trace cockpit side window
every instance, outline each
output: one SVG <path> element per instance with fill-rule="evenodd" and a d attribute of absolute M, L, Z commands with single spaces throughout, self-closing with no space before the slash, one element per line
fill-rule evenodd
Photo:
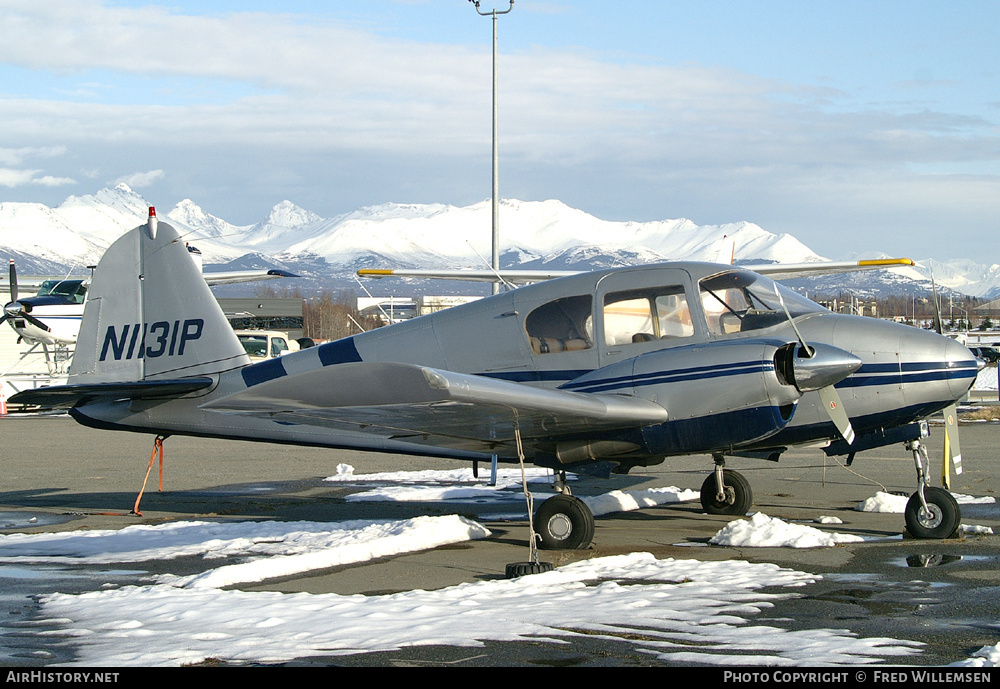
<path fill-rule="evenodd" d="M 608 347 L 663 339 L 691 337 L 694 333 L 689 306 L 682 286 L 675 285 L 611 293 L 605 296 L 603 308 L 603 318 L 605 341 Z"/>
<path fill-rule="evenodd" d="M 537 354 L 542 354 L 589 349 L 593 346 L 592 307 L 592 298 L 589 294 L 559 299 L 545 304 L 530 312 L 525 321 L 525 327 L 533 351 Z"/>
<path fill-rule="evenodd" d="M 714 336 L 723 336 L 768 328 L 787 322 L 786 307 L 793 318 L 810 313 L 822 311 L 822 307 L 806 299 L 762 276 L 745 270 L 735 270 L 705 278 L 700 284 L 701 299 L 709 330 Z"/>
<path fill-rule="evenodd" d="M 37 293 L 37 296 L 51 296 L 62 297 L 74 303 L 79 304 L 84 302 L 87 289 L 86 286 L 82 280 L 48 280 L 42 282 L 41 286 Z"/>

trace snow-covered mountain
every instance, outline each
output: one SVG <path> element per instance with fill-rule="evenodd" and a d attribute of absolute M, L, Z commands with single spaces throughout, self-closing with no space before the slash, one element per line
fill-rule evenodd
<path fill-rule="evenodd" d="M 254 225 L 237 226 L 209 214 L 188 198 L 160 217 L 172 223 L 202 253 L 207 269 L 253 266 L 279 266 L 312 278 L 309 284 L 319 289 L 350 279 L 357 267 L 451 268 L 482 267 L 490 251 L 491 203 L 487 201 L 465 207 L 436 204 L 384 204 L 325 219 L 286 200 L 276 204 L 264 219 Z M 671 260 L 716 260 L 726 235 L 734 240 L 736 262 L 796 263 L 824 260 L 791 235 L 775 235 L 750 222 L 700 226 L 688 219 L 641 222 L 605 221 L 557 201 L 527 202 L 505 199 L 500 206 L 500 230 L 504 266 L 583 269 Z M 0 255 L 14 259 L 23 272 L 57 273 L 94 264 L 111 241 L 145 220 L 149 203 L 127 185 L 121 184 L 90 196 L 70 197 L 56 208 L 30 203 L 0 203 Z M 936 282 L 974 296 L 1000 289 L 1000 266 L 982 267 L 969 262 L 933 263 Z M 852 279 L 852 289 L 883 291 L 887 283 L 903 291 L 930 288 L 925 275 L 916 270 L 890 277 L 888 272 Z"/>

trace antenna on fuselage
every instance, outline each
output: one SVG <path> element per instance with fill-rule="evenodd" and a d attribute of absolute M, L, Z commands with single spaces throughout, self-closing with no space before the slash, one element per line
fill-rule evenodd
<path fill-rule="evenodd" d="M 466 241 L 472 249 L 487 266 L 504 286 L 508 289 L 514 289 L 515 285 L 504 279 L 497 269 L 491 265 L 469 240 Z"/>

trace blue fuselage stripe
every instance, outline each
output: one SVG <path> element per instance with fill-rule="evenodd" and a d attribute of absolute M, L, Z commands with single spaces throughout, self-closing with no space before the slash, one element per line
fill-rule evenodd
<path fill-rule="evenodd" d="M 696 367 L 673 371 L 656 371 L 634 376 L 623 376 L 607 379 L 566 383 L 561 389 L 583 392 L 600 392 L 661 384 L 683 382 L 713 378 L 751 374 L 758 374 L 774 370 L 773 362 L 752 361 L 714 366 Z"/>

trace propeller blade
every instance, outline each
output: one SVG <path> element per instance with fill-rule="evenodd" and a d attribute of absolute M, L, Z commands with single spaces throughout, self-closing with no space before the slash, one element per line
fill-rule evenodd
<path fill-rule="evenodd" d="M 18 299 L 18 291 L 16 271 L 14 261 L 12 258 L 9 263 L 9 274 L 11 302 L 16 302 Z"/>
<path fill-rule="evenodd" d="M 854 443 L 855 434 L 851 423 L 844 409 L 839 395 L 833 386 L 831 385 L 819 389 L 818 393 L 829 416 L 835 425 L 839 433 L 849 445 Z"/>
<path fill-rule="evenodd" d="M 51 332 L 51 328 L 36 318 L 27 313 L 23 311 L 18 315 L 36 327 L 47 332 Z"/>
<path fill-rule="evenodd" d="M 954 467 L 956 475 L 962 474 L 962 458 L 958 426 L 957 404 L 952 404 L 943 410 L 945 426 L 944 448 L 942 478 L 943 485 L 950 489 L 950 480 L 949 461 Z"/>
<path fill-rule="evenodd" d="M 943 326 L 941 314 L 940 304 L 936 287 L 936 283 L 934 279 L 932 265 L 930 268 L 930 276 L 932 284 L 932 290 L 934 309 L 934 320 L 936 333 L 943 335 Z"/>
<path fill-rule="evenodd" d="M 942 469 L 942 484 L 946 489 L 950 489 L 950 466 L 954 466 L 956 475 L 962 474 L 962 459 L 958 426 L 957 403 L 953 403 L 943 410 L 945 425 L 945 432 L 943 448 Z M 932 267 L 930 273 L 935 312 L 935 327 L 938 334 L 943 334 L 943 324 L 939 300 Z"/>

